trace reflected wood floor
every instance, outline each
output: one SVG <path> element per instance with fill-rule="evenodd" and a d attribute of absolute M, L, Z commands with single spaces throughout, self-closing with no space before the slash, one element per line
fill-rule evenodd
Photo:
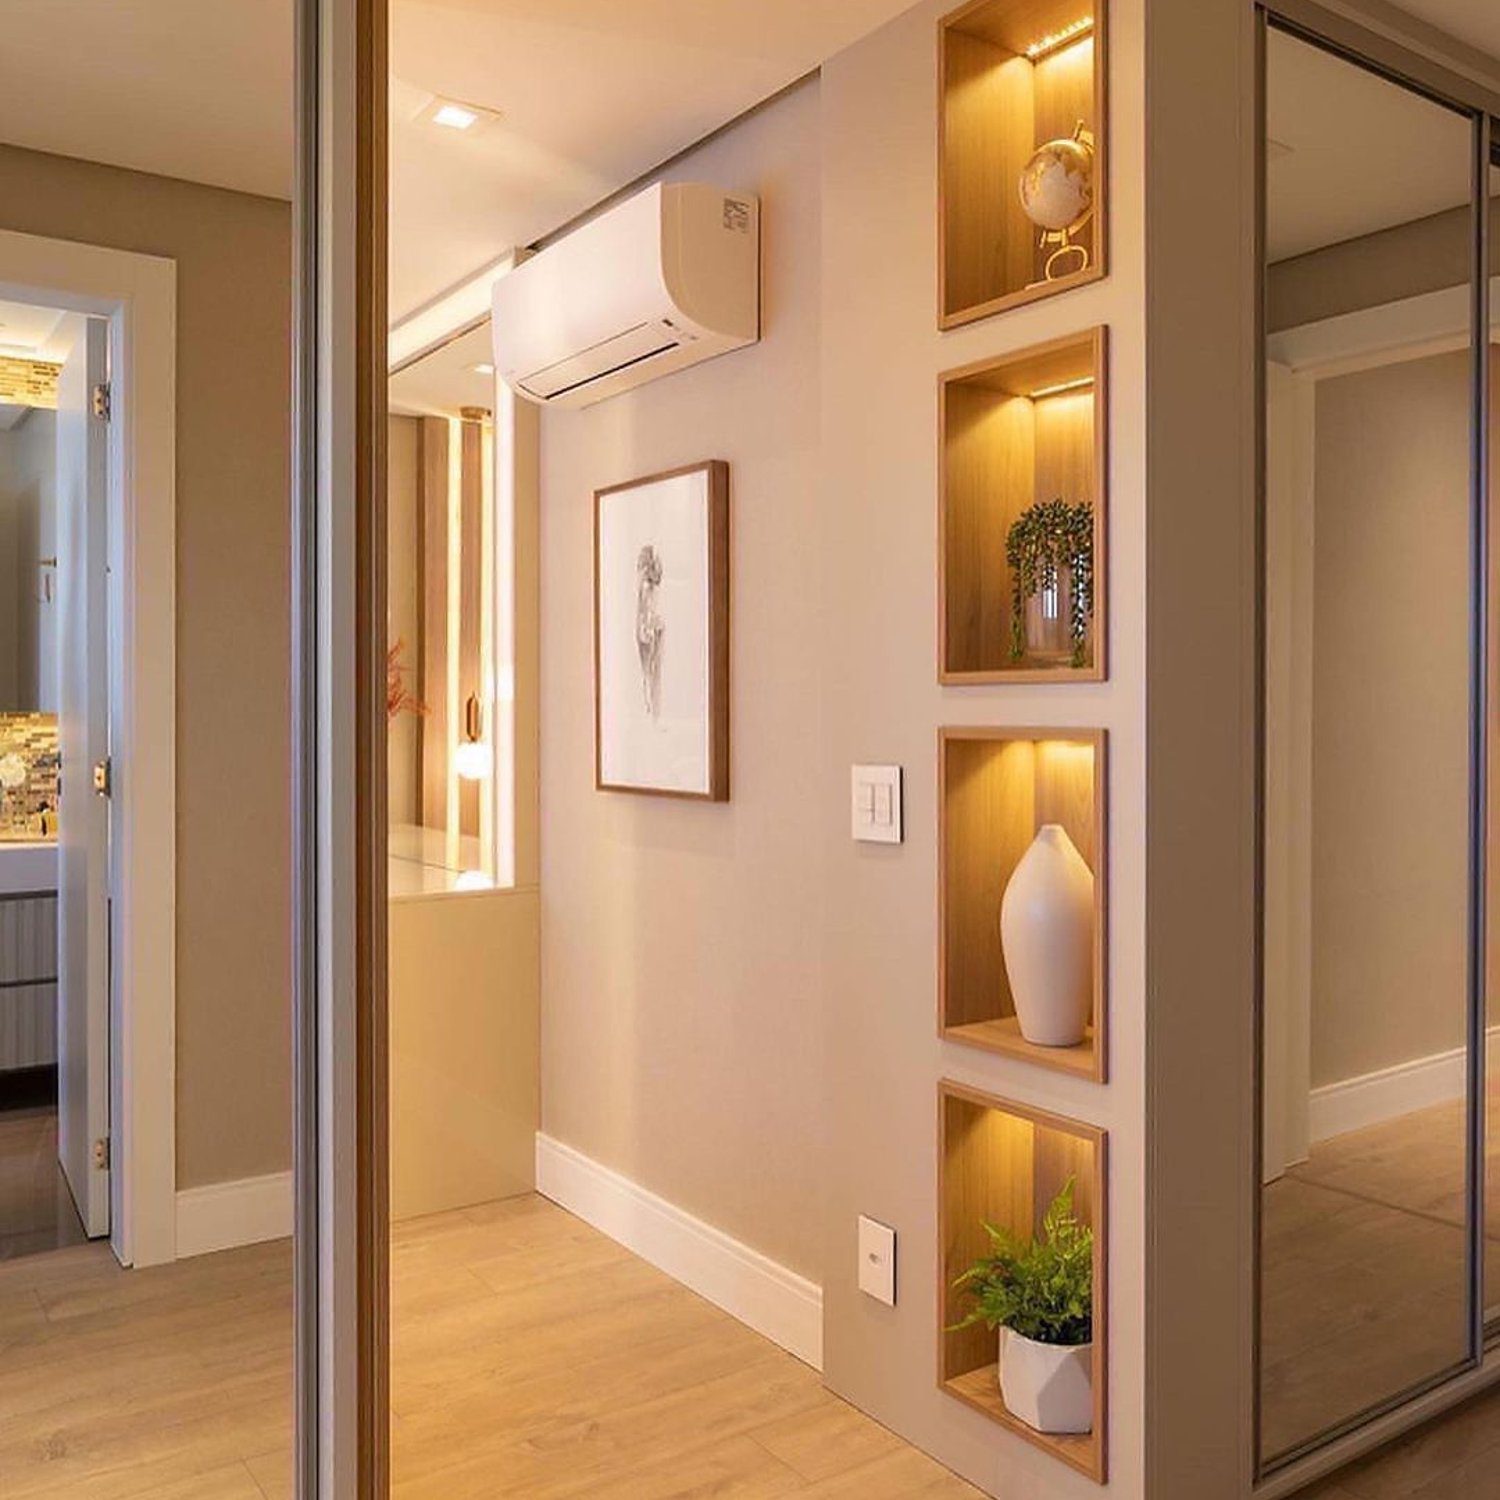
<path fill-rule="evenodd" d="M 1460 1363 L 1467 1349 L 1466 1237 L 1464 1233 L 1465 1129 L 1461 1104 L 1440 1105 L 1319 1143 L 1308 1160 L 1265 1189 L 1263 1218 L 1263 1426 L 1268 1454 L 1285 1449 Z M 1500 1205 L 1490 1193 L 1486 1248 L 1486 1280 L 1492 1301 L 1500 1282 Z M 1500 1500 L 1499 1473 L 1489 1494 Z"/>
<path fill-rule="evenodd" d="M 1500 1495 L 1500 1389 L 1477 1397 L 1325 1481 L 1299 1493 L 1297 1500 L 1496 1500 Z"/>
<path fill-rule="evenodd" d="M 86 1237 L 57 1162 L 57 1114 L 54 1106 L 0 1112 L 0 1261 L 84 1243 Z"/>
<path fill-rule="evenodd" d="M 814 1372 L 575 1219 L 537 1197 L 398 1225 L 393 1237 L 393 1431 L 395 1500 L 587 1496 L 613 1500 L 685 1500 L 694 1496 L 836 1500 L 973 1500 L 979 1493 L 823 1389 Z M 156 1270 L 121 1273 L 105 1248 L 92 1245 L 0 1264 L 0 1500 L 290 1500 L 290 1250 L 282 1243 L 205 1257 Z"/>

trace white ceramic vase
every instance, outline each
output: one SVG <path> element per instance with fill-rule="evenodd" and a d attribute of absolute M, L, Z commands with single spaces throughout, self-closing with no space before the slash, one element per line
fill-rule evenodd
<path fill-rule="evenodd" d="M 1044 825 L 1016 868 L 1005 890 L 1001 911 L 1002 950 L 1016 1013 L 1023 1037 L 1037 1046 L 1074 1047 L 1084 1039 L 1092 1007 L 1094 932 L 1094 876 L 1066 832 L 1059 824 Z"/>
<path fill-rule="evenodd" d="M 1065 1346 L 1042 1344 L 1003 1327 L 1000 1331 L 999 1383 L 1003 1401 L 1011 1414 L 1039 1432 L 1051 1434 L 1083 1434 L 1092 1431 L 1092 1344 Z"/>

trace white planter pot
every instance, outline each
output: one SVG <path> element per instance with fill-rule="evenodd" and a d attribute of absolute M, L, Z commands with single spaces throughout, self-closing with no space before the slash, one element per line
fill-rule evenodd
<path fill-rule="evenodd" d="M 1038 1046 L 1073 1047 L 1084 1039 L 1093 1005 L 1094 876 L 1064 829 L 1055 823 L 1043 826 L 1011 876 L 1002 901 L 1001 931 L 1003 955 L 1020 1029 L 1026 1040 Z"/>
<path fill-rule="evenodd" d="M 1093 1415 L 1092 1380 L 1092 1345 L 1062 1346 L 1042 1344 L 1004 1328 L 1000 1329 L 999 1385 L 1004 1403 L 1011 1414 L 1039 1432 L 1051 1434 L 1083 1434 L 1092 1431 Z"/>

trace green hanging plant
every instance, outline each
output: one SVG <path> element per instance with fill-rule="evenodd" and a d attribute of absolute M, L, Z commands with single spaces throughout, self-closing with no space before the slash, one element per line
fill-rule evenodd
<path fill-rule="evenodd" d="M 1071 664 L 1076 668 L 1087 665 L 1087 635 L 1094 605 L 1094 517 L 1092 505 L 1085 500 L 1072 505 L 1060 498 L 1032 505 L 1013 524 L 1007 536 L 1006 553 L 1011 579 L 1012 601 L 1012 660 L 1019 662 L 1026 656 L 1026 603 L 1039 592 L 1057 589 L 1060 570 L 1071 569 L 1072 582 L 1069 627 L 1073 650 Z"/>

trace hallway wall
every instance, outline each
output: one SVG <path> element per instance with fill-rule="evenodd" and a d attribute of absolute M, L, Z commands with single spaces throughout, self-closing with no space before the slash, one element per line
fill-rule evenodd
<path fill-rule="evenodd" d="M 763 196 L 763 342 L 580 412 L 547 411 L 542 418 L 542 838 L 543 1130 L 805 1276 L 821 1278 L 822 902 L 814 829 L 844 805 L 827 797 L 819 760 L 821 611 L 817 546 L 819 407 L 820 216 L 819 87 L 811 81 L 673 167 L 672 176 Z M 731 464 L 732 801 L 718 807 L 594 791 L 592 543 L 594 489 L 712 458 Z"/>
<path fill-rule="evenodd" d="M 290 206 L 283 202 L 0 145 L 0 228 L 174 258 L 178 268 L 177 392 L 177 1187 L 181 1189 L 287 1170 L 291 1161 L 290 965 L 290 518 Z"/>

